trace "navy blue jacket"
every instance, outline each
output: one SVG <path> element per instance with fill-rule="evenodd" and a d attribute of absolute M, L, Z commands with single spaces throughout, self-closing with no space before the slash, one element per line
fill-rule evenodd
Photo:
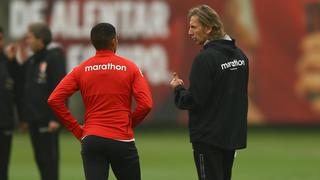
<path fill-rule="evenodd" d="M 9 64 L 7 58 L 3 52 L 0 52 L 0 129 L 4 129 L 13 128 L 14 124 L 14 110 L 13 112 L 14 106 L 14 81 L 10 71 Z"/>
<path fill-rule="evenodd" d="M 247 129 L 248 93 L 247 93 L 249 65 L 248 59 L 242 51 L 236 47 L 234 40 L 214 40 L 205 44 L 203 49 L 196 57 L 193 63 L 189 79 L 190 83 L 189 89 L 185 89 L 181 84 L 175 88 L 175 103 L 178 108 L 188 110 L 189 114 L 189 123 L 190 139 L 192 143 L 204 143 L 225 149 L 240 149 L 246 147 Z"/>
<path fill-rule="evenodd" d="M 31 123 L 46 124 L 52 120 L 58 121 L 58 120 L 53 112 L 49 107 L 47 103 L 48 98 L 57 85 L 66 74 L 66 65 L 64 53 L 61 48 L 56 48 L 52 49 L 44 49 L 36 53 L 28 59 L 26 63 L 22 67 L 18 67 L 19 77 L 18 79 L 22 80 L 19 84 L 22 90 L 21 94 L 22 94 L 20 102 L 21 102 L 20 109 L 21 119 Z"/>

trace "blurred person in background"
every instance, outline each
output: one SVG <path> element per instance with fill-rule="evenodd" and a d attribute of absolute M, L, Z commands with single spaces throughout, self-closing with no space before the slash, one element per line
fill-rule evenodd
<path fill-rule="evenodd" d="M 1 144 L 0 149 L 0 180 L 8 180 L 8 176 L 10 157 L 12 138 L 14 127 L 14 82 L 12 74 L 12 70 L 9 63 L 7 55 L 4 52 L 4 35 L 2 27 L 0 27 L 0 140 Z"/>
<path fill-rule="evenodd" d="M 310 1 L 305 4 L 306 27 L 307 33 L 302 39 L 300 45 L 301 50 L 301 54 L 298 63 L 297 61 L 297 66 L 298 78 L 296 84 L 296 89 L 299 96 L 304 98 L 308 100 L 313 111 L 320 115 L 320 1 Z"/>
<path fill-rule="evenodd" d="M 20 111 L 22 123 L 21 127 L 26 128 L 29 130 L 35 158 L 42 180 L 59 180 L 59 141 L 58 136 L 60 124 L 52 111 L 47 104 L 47 99 L 56 86 L 65 75 L 66 72 L 64 51 L 60 48 L 47 49 L 52 40 L 52 35 L 48 25 L 41 23 L 34 23 L 29 25 L 27 34 L 26 35 L 26 43 L 34 54 L 26 60 L 23 65 L 16 64 L 15 70 L 18 74 L 19 86 L 22 87 L 21 107 Z M 14 53 L 12 49 L 10 53 Z"/>
<path fill-rule="evenodd" d="M 135 64 L 128 60 L 115 54 L 118 44 L 115 27 L 108 23 L 99 23 L 92 28 L 91 33 L 91 42 L 96 50 L 96 55 L 83 62 L 64 78 L 49 97 L 48 102 L 51 107 L 61 120 L 64 125 L 81 143 L 82 147 L 81 152 L 86 180 L 103 180 L 108 179 L 110 164 L 117 179 L 122 180 L 141 180 L 139 158 L 135 143 L 133 128 L 137 126 L 145 117 L 151 109 L 152 105 L 152 97 L 147 82 L 139 69 Z M 65 101 L 74 93 L 79 90 L 85 106 L 85 114 L 84 127 L 80 126 L 76 120 L 65 105 Z M 132 113 L 132 96 L 136 101 L 136 107 Z"/>
<path fill-rule="evenodd" d="M 170 84 L 174 89 L 176 106 L 181 109 L 188 110 L 189 114 L 189 124 L 190 138 L 193 148 L 195 164 L 196 164 L 199 180 L 205 179 L 212 180 L 231 180 L 232 168 L 236 149 L 246 148 L 247 128 L 248 96 L 248 92 L 247 88 L 248 84 L 249 64 L 247 57 L 235 44 L 235 40 L 230 38 L 224 30 L 224 27 L 219 16 L 213 9 L 206 5 L 201 5 L 191 9 L 188 14 L 189 24 L 189 34 L 196 44 L 203 46 L 202 50 L 194 59 L 189 78 L 190 82 L 190 86 L 188 90 L 183 86 L 183 82 L 175 72 Z"/>
<path fill-rule="evenodd" d="M 268 123 L 277 124 L 292 124 L 299 125 L 319 123 L 320 103 L 320 89 L 319 48 L 320 40 L 319 36 L 320 28 L 320 4 L 318 0 L 305 0 L 299 1 L 283 0 L 281 1 L 273 0 L 267 1 L 251 1 L 256 23 L 257 34 L 259 38 L 259 42 L 257 46 L 253 57 L 256 61 L 251 69 L 255 70 L 256 87 L 255 92 L 260 110 L 263 112 Z"/>
<path fill-rule="evenodd" d="M 296 88 L 298 95 L 307 99 L 310 103 L 312 109 L 318 114 L 320 114 L 320 31 L 311 33 L 311 34 L 303 38 L 301 45 L 302 50 L 302 54 L 300 60 L 297 64 L 298 79 L 297 81 Z"/>

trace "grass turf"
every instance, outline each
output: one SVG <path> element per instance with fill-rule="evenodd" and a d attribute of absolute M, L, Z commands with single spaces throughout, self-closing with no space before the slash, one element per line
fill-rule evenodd
<path fill-rule="evenodd" d="M 248 138 L 248 148 L 244 150 L 239 151 L 234 163 L 233 174 L 233 180 L 239 180 L 320 180 L 320 133 L 319 129 L 310 131 L 304 130 L 285 130 L 281 129 L 275 130 L 268 130 L 250 130 Z M 163 131 L 159 130 L 154 131 L 141 129 L 136 135 L 136 143 L 139 153 L 143 180 L 196 180 L 197 178 L 192 155 L 191 145 L 188 139 L 188 135 L 186 130 L 167 130 Z M 36 180 L 40 179 L 33 157 L 29 136 L 15 132 L 12 149 L 10 172 L 10 180 Z M 74 137 L 69 133 L 62 133 L 60 139 L 60 180 L 84 180 L 82 165 L 80 154 L 80 145 Z M 110 180 L 115 180 L 113 174 L 110 169 Z"/>

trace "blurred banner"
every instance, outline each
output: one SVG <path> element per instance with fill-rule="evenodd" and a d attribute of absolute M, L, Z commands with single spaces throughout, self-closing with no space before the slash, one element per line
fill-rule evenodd
<path fill-rule="evenodd" d="M 134 61 L 142 70 L 151 86 L 154 102 L 154 108 L 147 121 L 148 124 L 162 124 L 166 125 L 187 124 L 187 112 L 177 110 L 173 103 L 173 93 L 168 84 L 173 71 L 177 72 L 184 80 L 188 87 L 188 75 L 193 59 L 200 49 L 188 36 L 188 27 L 187 12 L 192 7 L 201 4 L 207 4 L 214 8 L 222 17 L 227 32 L 236 39 L 239 46 L 244 49 L 250 60 L 250 80 L 249 91 L 250 97 L 249 120 L 251 124 L 320 124 L 320 117 L 320 2 L 315 0 L 280 0 L 209 0 L 205 1 L 193 0 L 63 0 L 7 0 L 8 10 L 7 30 L 10 38 L 16 40 L 22 39 L 30 22 L 47 22 L 51 27 L 55 41 L 65 49 L 69 71 L 77 65 L 95 53 L 89 39 L 90 31 L 93 25 L 99 22 L 108 22 L 114 25 L 117 29 L 119 44 L 118 54 Z M 82 120 L 83 109 L 80 97 L 76 95 L 70 104 L 72 111 L 78 119 Z"/>

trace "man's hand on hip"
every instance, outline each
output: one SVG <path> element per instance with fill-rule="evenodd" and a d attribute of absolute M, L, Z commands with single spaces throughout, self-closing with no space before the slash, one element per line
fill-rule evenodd
<path fill-rule="evenodd" d="M 48 125 L 48 132 L 55 132 L 59 129 L 60 125 L 57 121 L 51 120 Z"/>

